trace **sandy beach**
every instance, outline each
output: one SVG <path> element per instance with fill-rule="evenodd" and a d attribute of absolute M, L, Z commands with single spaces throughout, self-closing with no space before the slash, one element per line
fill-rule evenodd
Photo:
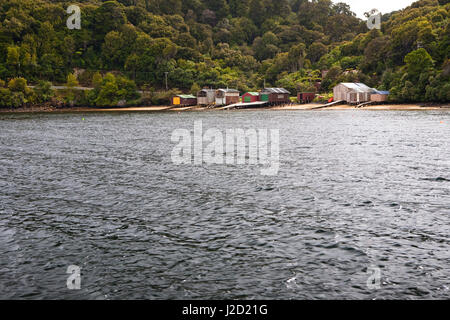
<path fill-rule="evenodd" d="M 417 104 L 392 104 L 374 105 L 361 108 L 355 108 L 355 106 L 349 105 L 339 105 L 325 108 L 321 108 L 322 105 L 318 104 L 306 104 L 302 105 L 296 105 L 277 107 L 271 109 L 274 110 L 313 110 L 317 111 L 330 110 L 354 110 L 358 111 L 371 110 L 395 110 L 399 111 L 406 110 L 412 111 L 425 110 L 441 110 L 445 109 L 450 110 L 450 105 L 429 105 L 425 106 Z"/>
<path fill-rule="evenodd" d="M 62 108 L 58 108 L 47 106 L 42 107 L 38 106 L 14 109 L 0 109 L 0 113 L 31 113 L 40 112 L 44 113 L 49 112 L 59 113 L 70 112 L 78 112 L 82 113 L 91 112 L 181 112 L 218 111 L 228 111 L 273 110 L 300 111 L 316 111 L 318 112 L 326 110 L 344 110 L 365 111 L 370 110 L 401 111 L 415 111 L 438 110 L 450 110 L 450 104 L 423 105 L 419 104 L 393 104 L 373 105 L 360 108 L 356 108 L 352 105 L 339 105 L 324 108 L 322 104 L 293 104 L 295 105 L 257 108 L 233 109 L 226 109 L 228 110 L 199 107 L 183 107 L 161 106 L 124 107 L 113 108 L 94 108 L 84 107 Z"/>

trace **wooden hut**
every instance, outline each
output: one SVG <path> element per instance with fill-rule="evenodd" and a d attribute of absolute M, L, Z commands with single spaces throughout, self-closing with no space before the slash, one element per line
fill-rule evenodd
<path fill-rule="evenodd" d="M 172 104 L 176 106 L 192 106 L 197 105 L 197 99 L 195 96 L 189 95 L 176 95 L 178 96 L 174 96 L 172 100 Z"/>
<path fill-rule="evenodd" d="M 315 93 L 313 92 L 305 92 L 301 93 L 298 93 L 297 95 L 297 99 L 299 103 L 308 103 L 312 102 L 315 98 Z"/>
<path fill-rule="evenodd" d="M 381 91 L 375 90 L 375 93 L 371 94 L 370 99 L 370 101 L 377 102 L 387 102 L 390 92 L 388 91 Z"/>
<path fill-rule="evenodd" d="M 215 101 L 216 106 L 224 106 L 233 104 L 238 103 L 240 102 L 240 98 L 239 91 L 234 89 L 218 89 L 220 90 L 216 90 Z"/>
<path fill-rule="evenodd" d="M 371 100 L 371 94 L 375 92 L 375 90 L 369 87 L 362 83 L 342 83 L 333 88 L 334 97 L 334 101 L 345 101 L 349 103 L 355 104 L 367 102 Z"/>
<path fill-rule="evenodd" d="M 269 104 L 274 105 L 288 104 L 291 102 L 290 99 L 290 92 L 283 88 L 265 88 L 260 94 L 260 101 L 269 102 Z"/>
<path fill-rule="evenodd" d="M 215 92 L 217 92 L 213 89 L 201 89 L 197 94 L 197 101 L 198 105 L 202 106 L 206 106 L 213 105 L 215 102 Z"/>
<path fill-rule="evenodd" d="M 242 97 L 242 102 L 247 103 L 257 102 L 260 101 L 259 93 L 257 92 L 246 92 Z"/>

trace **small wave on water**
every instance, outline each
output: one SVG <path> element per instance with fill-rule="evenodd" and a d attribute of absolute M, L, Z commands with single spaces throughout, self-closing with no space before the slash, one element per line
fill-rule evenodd
<path fill-rule="evenodd" d="M 447 126 L 429 126 L 448 114 L 436 112 L 296 112 L 263 110 L 231 113 L 137 114 L 91 114 L 88 121 L 80 123 L 78 114 L 54 114 L 0 117 L 0 298 L 9 299 L 373 299 L 449 299 L 450 259 L 450 207 L 449 178 L 450 140 Z M 181 128 L 191 129 L 200 117 L 205 128 L 280 128 L 280 171 L 276 176 L 261 176 L 257 168 L 250 166 L 215 166 L 174 165 L 170 157 L 173 146 L 170 139 L 172 131 Z M 76 292 L 66 290 L 67 267 L 71 265 L 81 266 L 82 288 Z M 379 271 L 379 289 L 371 289 L 367 281 Z"/>
<path fill-rule="evenodd" d="M 442 177 L 438 177 L 436 178 L 422 178 L 421 180 L 425 181 L 440 182 L 450 182 L 450 179 L 449 179 Z"/>

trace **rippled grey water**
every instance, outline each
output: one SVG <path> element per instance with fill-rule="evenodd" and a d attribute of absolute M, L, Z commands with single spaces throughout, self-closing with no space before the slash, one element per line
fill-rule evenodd
<path fill-rule="evenodd" d="M 41 299 L 377 299 L 450 299 L 450 112 L 412 112 L 338 111 L 310 112 L 241 111 L 237 112 L 175 113 L 28 114 L 0 115 L 0 298 Z M 257 166 L 177 166 L 172 164 L 170 154 L 174 145 L 170 140 L 172 130 L 179 128 L 193 129 L 195 119 L 203 119 L 203 128 L 280 128 L 280 173 L 273 177 L 261 176 Z M 67 268 L 70 264 L 82 267 L 81 291 L 71 291 L 66 288 Z M 381 290 L 371 290 L 367 288 L 368 270 L 372 266 L 379 267 L 382 275 Z"/>

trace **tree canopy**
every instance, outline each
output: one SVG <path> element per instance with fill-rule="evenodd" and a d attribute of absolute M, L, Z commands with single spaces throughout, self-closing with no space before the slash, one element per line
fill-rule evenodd
<path fill-rule="evenodd" d="M 382 29 L 369 31 L 365 22 L 357 18 L 348 5 L 325 0 L 124 0 L 111 1 L 87 0 L 77 2 L 60 0 L 0 0 L 0 78 L 7 82 L 15 78 L 23 78 L 32 84 L 48 81 L 58 84 L 79 81 L 80 85 L 95 86 L 98 96 L 91 100 L 103 105 L 108 101 L 116 102 L 136 96 L 116 92 L 126 88 L 132 93 L 136 91 L 130 81 L 139 87 L 147 87 L 157 91 L 165 88 L 166 73 L 169 87 L 187 92 L 200 87 L 234 87 L 242 91 L 255 90 L 264 86 L 286 86 L 292 91 L 314 87 L 315 82 L 322 82 L 321 91 L 328 92 L 338 81 L 362 81 L 374 87 L 393 91 L 393 98 L 399 101 L 412 98 L 424 101 L 448 101 L 448 95 L 441 92 L 448 88 L 448 75 L 444 72 L 449 63 L 450 34 L 449 17 L 450 4 L 448 0 L 419 0 L 403 10 L 383 16 Z M 67 7 L 75 3 L 81 7 L 81 30 L 70 30 L 66 27 Z M 4 97 L 9 88 L 2 88 Z M 323 78 L 322 71 L 329 71 Z"/>

